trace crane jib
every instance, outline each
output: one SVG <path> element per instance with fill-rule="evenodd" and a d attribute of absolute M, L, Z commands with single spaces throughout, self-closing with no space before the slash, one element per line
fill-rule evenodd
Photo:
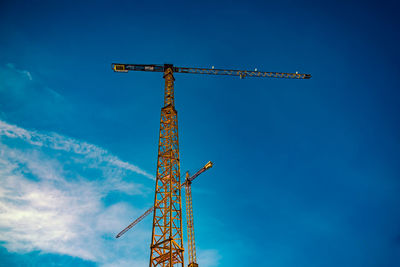
<path fill-rule="evenodd" d="M 175 67 L 171 64 L 166 64 L 162 65 L 158 64 L 130 64 L 112 63 L 112 69 L 116 72 L 140 71 L 159 72 L 165 72 L 169 68 L 171 68 L 173 72 L 177 73 L 200 74 L 216 75 L 237 76 L 241 78 L 250 77 L 282 78 L 291 79 L 309 79 L 312 77 L 311 74 L 295 73 L 269 72 L 254 71 L 244 70 L 232 70 L 208 68 L 195 68 L 179 67 Z"/>

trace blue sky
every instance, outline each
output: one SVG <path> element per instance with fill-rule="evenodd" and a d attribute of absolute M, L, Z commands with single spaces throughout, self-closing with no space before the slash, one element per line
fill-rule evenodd
<path fill-rule="evenodd" d="M 153 64 L 173 63 L 177 66 L 207 67 L 312 73 L 312 80 L 259 79 L 176 74 L 175 94 L 179 120 L 181 172 L 195 171 L 210 160 L 216 165 L 193 183 L 194 224 L 200 266 L 269 266 L 273 267 L 400 266 L 400 175 L 399 66 L 398 4 L 390 1 L 383 3 L 368 1 L 171 1 L 2 1 L 0 10 L 0 266 L 147 266 L 151 233 L 151 218 L 146 219 L 119 239 L 114 239 L 115 235 L 153 204 L 160 111 L 164 82 L 159 73 L 113 73 L 109 65 L 114 62 Z"/>

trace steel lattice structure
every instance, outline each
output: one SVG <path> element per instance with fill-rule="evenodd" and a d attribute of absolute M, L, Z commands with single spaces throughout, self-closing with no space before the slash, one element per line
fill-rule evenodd
<path fill-rule="evenodd" d="M 161 110 L 160 130 L 159 139 L 157 169 L 153 219 L 153 226 L 151 246 L 150 266 L 183 266 L 184 262 L 184 254 L 182 230 L 181 188 L 180 179 L 179 145 L 178 140 L 178 121 L 177 114 L 174 103 L 174 80 L 172 68 L 166 65 L 164 75 L 165 82 L 164 101 L 164 106 Z"/>
<path fill-rule="evenodd" d="M 188 246 L 188 253 L 189 263 L 188 267 L 197 267 L 196 251 L 195 246 L 194 230 L 193 209 L 192 202 L 191 185 L 191 181 L 188 180 L 189 176 L 189 174 L 187 171 L 186 176 L 185 190 L 186 206 L 186 218 L 187 224 Z"/>

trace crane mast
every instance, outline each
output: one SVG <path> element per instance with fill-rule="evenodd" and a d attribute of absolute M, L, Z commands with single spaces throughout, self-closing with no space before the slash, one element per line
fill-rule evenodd
<path fill-rule="evenodd" d="M 164 65 L 164 72 L 165 87 L 164 92 L 164 106 L 161 110 L 160 128 L 159 137 L 157 169 L 154 204 L 153 223 L 152 236 L 151 243 L 150 266 L 183 266 L 184 262 L 184 254 L 182 230 L 181 186 L 180 181 L 180 165 L 179 154 L 178 131 L 178 124 L 177 111 L 175 110 L 174 93 L 174 78 L 172 65 Z"/>
<path fill-rule="evenodd" d="M 194 179 L 199 175 L 208 169 L 212 167 L 212 162 L 210 161 L 201 169 L 197 173 L 191 177 L 189 176 L 189 172 L 186 173 L 186 179 L 184 183 L 185 187 L 186 209 L 187 216 L 186 217 L 187 224 L 188 246 L 188 252 L 189 262 L 188 267 L 198 267 L 196 256 L 195 239 L 194 231 L 193 208 L 192 203 L 191 184 Z"/>
<path fill-rule="evenodd" d="M 196 267 L 198 266 L 196 258 L 195 240 L 194 235 L 193 209 L 192 204 L 191 183 L 189 180 L 186 180 L 185 187 L 186 209 L 187 217 L 186 215 L 187 224 L 188 246 L 188 252 L 189 262 L 188 267 Z M 187 171 L 186 176 L 186 178 L 189 178 L 189 174 Z"/>

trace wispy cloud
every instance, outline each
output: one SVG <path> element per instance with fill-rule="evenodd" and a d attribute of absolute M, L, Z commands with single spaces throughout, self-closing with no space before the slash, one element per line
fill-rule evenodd
<path fill-rule="evenodd" d="M 4 64 L 0 64 L 0 118 L 4 120 L 10 120 L 24 122 L 29 122 L 35 125 L 39 125 L 52 123 L 54 125 L 61 121 L 65 123 L 82 113 L 78 111 L 74 102 L 58 92 L 62 88 L 50 88 L 43 77 L 47 77 L 43 73 L 39 73 L 19 67 L 11 63 Z"/>
<path fill-rule="evenodd" d="M 42 133 L 12 125 L 0 120 L 0 153 L 0 240 L 9 251 L 22 253 L 40 250 L 45 253 L 54 253 L 72 256 L 95 262 L 102 266 L 148 266 L 148 246 L 142 245 L 150 242 L 151 229 L 144 224 L 138 225 L 134 232 L 134 238 L 124 238 L 116 240 L 114 236 L 130 222 L 141 214 L 142 210 L 126 202 L 117 201 L 110 205 L 106 205 L 103 200 L 110 192 L 119 191 L 128 194 L 143 194 L 142 185 L 132 181 L 124 181 L 125 173 L 131 171 L 151 179 L 149 174 L 133 164 L 122 161 L 105 150 L 95 145 L 73 139 L 54 133 Z M 217 250 L 209 249 L 200 249 L 197 254 L 200 265 L 206 267 L 218 266 L 221 257 Z M 101 169 L 101 179 L 88 179 L 78 166 L 89 166 L 93 169 Z M 11 144 L 7 140 L 19 141 Z"/>
<path fill-rule="evenodd" d="M 103 200 L 111 191 L 119 191 L 129 194 L 143 194 L 141 185 L 132 181 L 124 181 L 125 173 L 131 171 L 149 178 L 153 178 L 137 166 L 122 161 L 105 150 L 97 146 L 76 140 L 54 133 L 39 133 L 0 121 L 0 142 L 0 240 L 9 251 L 24 252 L 39 250 L 45 253 L 58 253 L 93 261 L 101 265 L 111 266 L 113 262 L 120 262 L 121 266 L 127 266 L 133 262 L 138 266 L 145 266 L 148 251 L 141 244 L 149 242 L 150 229 L 135 231 L 135 239 L 114 240 L 114 235 L 141 212 L 127 203 L 118 201 L 110 205 L 106 205 Z M 81 172 L 79 166 L 89 166 L 93 169 L 99 169 L 102 174 L 101 179 L 88 179 L 85 172 Z M 119 254 L 123 252 L 126 258 L 122 261 Z M 132 247 L 136 247 L 134 253 L 127 253 Z M 11 144 L 7 140 L 19 141 Z M 21 140 L 25 145 L 18 144 Z"/>
<path fill-rule="evenodd" d="M 21 70 L 16 68 L 14 64 L 10 63 L 6 64 L 7 67 L 14 70 L 19 73 L 23 74 L 24 75 L 31 81 L 32 81 L 32 76 L 30 72 L 26 70 Z"/>
<path fill-rule="evenodd" d="M 99 163 L 104 162 L 118 167 L 124 169 L 129 170 L 142 175 L 150 179 L 155 180 L 154 176 L 143 170 L 137 166 L 121 160 L 104 149 L 95 145 L 80 141 L 54 133 L 48 133 L 46 134 L 27 130 L 14 125 L 12 125 L 0 120 L 0 136 L 4 135 L 10 138 L 16 138 L 29 143 L 29 144 L 41 147 L 47 147 L 52 149 L 70 152 L 86 156 L 87 158 Z"/>

